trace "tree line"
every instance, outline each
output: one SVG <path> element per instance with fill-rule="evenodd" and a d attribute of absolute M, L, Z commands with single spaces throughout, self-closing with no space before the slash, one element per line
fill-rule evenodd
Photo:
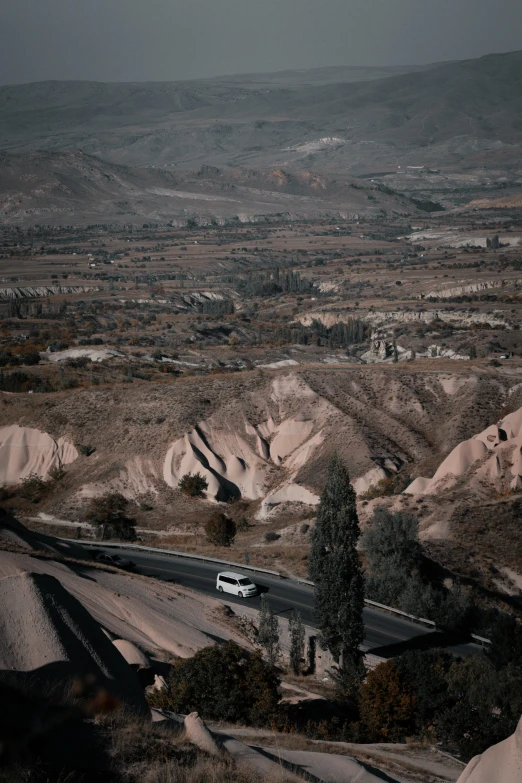
<path fill-rule="evenodd" d="M 353 345 L 363 342 L 368 338 L 370 330 L 365 322 L 357 318 L 352 318 L 345 322 L 339 322 L 330 327 L 325 326 L 320 320 L 314 319 L 310 325 L 296 324 L 286 327 L 279 327 L 276 332 L 275 339 L 282 342 L 304 345 L 314 345 L 325 346 L 329 348 L 347 348 Z"/>

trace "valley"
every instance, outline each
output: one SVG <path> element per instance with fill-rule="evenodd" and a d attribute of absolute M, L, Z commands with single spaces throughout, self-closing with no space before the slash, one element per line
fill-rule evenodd
<path fill-rule="evenodd" d="M 521 51 L 427 65 L 309 68 L 170 82 L 46 81 L 0 87 L 0 600 L 2 694 L 17 707 L 16 730 L 0 729 L 0 779 L 33 782 L 85 779 L 123 783 L 236 783 L 297 780 L 492 783 L 489 768 L 506 770 L 504 783 L 515 783 L 520 753 L 522 546 L 522 157 Z M 235 584 L 236 593 L 218 594 L 219 585 Z M 56 738 L 62 730 L 71 732 L 71 743 Z"/>

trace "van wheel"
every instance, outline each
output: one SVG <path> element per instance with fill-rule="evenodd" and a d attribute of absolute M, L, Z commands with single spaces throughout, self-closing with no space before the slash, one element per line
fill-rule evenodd
<path fill-rule="evenodd" d="M 223 592 L 223 588 L 224 587 L 220 586 L 218 587 L 218 591 L 222 593 Z"/>
<path fill-rule="evenodd" d="M 240 592 L 238 592 L 238 596 L 239 598 L 243 598 L 243 594 L 240 590 Z"/>

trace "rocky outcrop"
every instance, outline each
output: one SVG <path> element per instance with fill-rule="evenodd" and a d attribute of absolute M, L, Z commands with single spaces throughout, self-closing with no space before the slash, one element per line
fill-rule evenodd
<path fill-rule="evenodd" d="M 164 462 L 163 477 L 169 486 L 176 488 L 181 477 L 188 473 L 201 473 L 208 482 L 207 497 L 221 502 L 240 496 L 254 500 L 262 498 L 267 508 L 288 501 L 316 504 L 319 498 L 304 487 L 292 482 L 297 473 L 323 441 L 322 429 L 326 423 L 331 406 L 291 376 L 275 380 L 273 386 L 273 397 L 290 395 L 294 392 L 304 397 L 300 410 L 293 415 L 276 420 L 272 417 L 254 426 L 247 421 L 219 421 L 213 417 L 201 422 L 170 446 Z M 284 468 L 281 479 L 275 487 L 270 475 L 275 467 Z"/>
<path fill-rule="evenodd" d="M 422 310 L 405 310 L 371 311 L 361 317 L 375 327 L 386 323 L 390 325 L 397 323 L 424 323 L 428 324 L 436 320 L 451 324 L 461 325 L 482 324 L 489 324 L 493 327 L 499 325 L 511 330 L 512 326 L 505 318 L 505 313 L 501 311 L 496 311 L 491 314 L 487 313 L 469 312 L 465 310 L 424 309 Z M 314 320 L 318 320 L 329 328 L 338 323 L 347 323 L 354 318 L 354 310 L 316 311 L 307 313 L 298 319 L 304 326 L 310 326 Z"/>
<path fill-rule="evenodd" d="M 507 284 L 512 285 L 521 281 L 512 279 L 508 281 L 504 280 L 494 280 L 471 283 L 472 284 L 457 285 L 437 291 L 432 291 L 425 294 L 421 294 L 418 298 L 425 299 L 431 299 L 456 297 L 472 293 L 478 293 L 483 291 L 505 287 Z"/>
<path fill-rule="evenodd" d="M 22 287 L 0 288 L 0 300 L 23 299 L 29 298 L 46 297 L 63 294 L 67 294 L 84 293 L 101 290 L 100 287 L 86 286 L 38 286 L 36 287 Z"/>
<path fill-rule="evenodd" d="M 35 474 L 45 479 L 53 468 L 63 466 L 71 463 L 78 458 L 78 453 L 74 445 L 65 438 L 53 439 L 49 434 L 35 429 L 13 425 L 0 428 L 0 485 L 16 484 L 31 474 Z"/>
<path fill-rule="evenodd" d="M 462 325 L 477 323 L 486 324 L 493 326 L 503 326 L 506 328 L 512 328 L 510 324 L 504 318 L 502 313 L 497 311 L 496 314 L 480 313 L 469 313 L 463 310 L 458 311 L 454 310 L 449 311 L 443 310 L 417 310 L 415 311 L 374 311 L 367 314 L 364 318 L 371 323 L 376 325 L 383 322 L 394 323 L 398 323 L 423 322 L 428 324 L 435 320 Z"/>
<path fill-rule="evenodd" d="M 522 489 L 522 408 L 506 416 L 497 425 L 492 425 L 470 439 L 460 443 L 441 464 L 432 479 L 419 477 L 404 491 L 408 494 L 433 494 L 453 488 L 465 478 L 468 487 L 477 491 L 489 488 L 501 491 L 514 491 Z"/>

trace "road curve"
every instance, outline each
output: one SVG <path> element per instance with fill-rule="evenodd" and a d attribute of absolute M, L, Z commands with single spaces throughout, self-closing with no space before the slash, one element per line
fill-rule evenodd
<path fill-rule="evenodd" d="M 376 609 L 365 607 L 364 612 L 365 636 L 363 649 L 385 658 L 393 657 L 408 649 L 425 649 L 441 647 L 457 655 L 465 656 L 479 652 L 481 648 L 470 640 L 432 630 L 403 618 Z M 108 554 L 117 554 L 136 563 L 138 573 L 184 586 L 216 598 L 225 599 L 227 604 L 247 605 L 257 609 L 260 605 L 260 595 L 246 599 L 240 599 L 232 595 L 223 596 L 216 591 L 216 574 L 231 567 L 167 555 L 111 548 L 103 550 Z M 304 622 L 311 627 L 318 627 L 313 612 L 313 588 L 288 579 L 282 579 L 245 570 L 262 591 L 267 593 L 270 606 L 277 616 L 288 617 L 293 608 L 299 611 Z"/>

